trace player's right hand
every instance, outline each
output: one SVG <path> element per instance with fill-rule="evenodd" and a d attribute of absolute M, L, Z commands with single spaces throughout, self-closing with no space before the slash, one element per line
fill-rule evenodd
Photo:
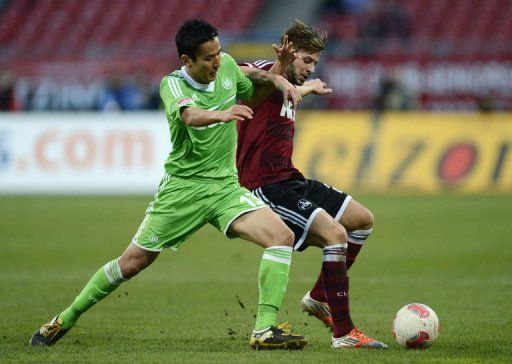
<path fill-rule="evenodd" d="M 237 121 L 242 121 L 246 119 L 253 119 L 253 110 L 249 107 L 245 105 L 235 104 L 229 108 L 220 112 L 221 115 L 220 120 L 224 122 Z"/>
<path fill-rule="evenodd" d="M 288 41 L 288 35 L 285 35 L 283 39 L 283 43 L 280 47 L 275 44 L 272 44 L 276 57 L 277 61 L 279 61 L 284 66 L 291 64 L 298 56 L 297 52 L 293 47 L 293 43 Z"/>

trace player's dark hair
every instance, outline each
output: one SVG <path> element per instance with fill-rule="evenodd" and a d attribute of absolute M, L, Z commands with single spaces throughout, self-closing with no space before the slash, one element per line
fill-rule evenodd
<path fill-rule="evenodd" d="M 195 63 L 197 49 L 201 44 L 214 39 L 219 33 L 218 29 L 203 19 L 192 19 L 184 22 L 176 33 L 175 40 L 178 53 L 179 56 L 184 55 L 188 55 Z"/>
<path fill-rule="evenodd" d="M 289 41 L 293 43 L 293 47 L 298 51 L 303 50 L 307 52 L 313 52 L 322 51 L 326 47 L 327 41 L 327 32 L 316 29 L 307 25 L 299 20 L 295 19 L 293 25 L 288 29 L 285 32 L 281 37 L 280 43 L 283 44 L 283 40 L 285 35 L 287 35 Z"/>

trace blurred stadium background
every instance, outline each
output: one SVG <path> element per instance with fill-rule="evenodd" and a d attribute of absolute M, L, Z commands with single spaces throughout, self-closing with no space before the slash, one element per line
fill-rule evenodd
<path fill-rule="evenodd" d="M 390 324 L 393 313 L 409 301 L 423 302 L 437 310 L 443 329 L 439 342 L 426 352 L 401 351 L 395 344 L 388 353 L 364 353 L 368 362 L 510 362 L 512 322 L 508 310 L 512 299 L 511 278 L 510 219 L 512 207 L 512 0 L 0 0 L 0 295 L 1 325 L 0 356 L 4 361 L 107 362 L 131 361 L 224 362 L 290 361 L 290 354 L 295 362 L 339 362 L 339 354 L 329 350 L 328 333 L 300 313 L 297 303 L 318 274 L 320 251 L 312 249 L 294 256 L 290 284 L 281 315 L 311 339 L 312 345 L 301 353 L 253 353 L 248 351 L 246 334 L 251 331 L 257 294 L 256 274 L 261 250 L 246 243 L 232 243 L 208 226 L 193 236 L 176 257 L 168 252 L 139 279 L 126 283 L 120 293 L 100 305 L 51 351 L 33 351 L 25 346 L 30 335 L 45 320 L 68 303 L 96 268 L 122 251 L 135 232 L 163 172 L 162 163 L 169 151 L 168 128 L 158 95 L 159 79 L 179 65 L 173 39 L 176 29 L 185 18 L 204 17 L 220 28 L 223 48 L 240 61 L 273 58 L 271 45 L 295 18 L 329 31 L 330 39 L 316 73 L 335 90 L 330 97 L 306 97 L 298 112 L 294 161 L 307 175 L 347 190 L 376 214 L 375 232 L 351 273 L 351 309 L 362 328 L 391 344 Z M 361 361 L 360 352 L 343 353 L 344 361 Z"/>
<path fill-rule="evenodd" d="M 157 90 L 161 76 L 178 65 L 173 36 L 181 21 L 193 17 L 204 17 L 220 28 L 224 48 L 241 60 L 273 57 L 269 43 L 276 42 L 281 33 L 296 17 L 330 32 L 329 46 L 324 55 L 318 75 L 336 90 L 331 97 L 310 102 L 309 107 L 324 109 L 359 110 L 380 107 L 402 110 L 511 110 L 512 103 L 512 1 L 506 0 L 314 0 L 307 1 L 217 0 L 214 7 L 209 0 L 114 0 L 73 1 L 69 0 L 1 0 L 0 5 L 0 62 L 2 95 L 1 110 L 61 111 L 66 110 L 135 110 L 156 109 L 160 105 Z"/>
<path fill-rule="evenodd" d="M 512 0 L 321 0 L 313 1 L 217 0 L 214 7 L 208 0 L 89 0 L 1 0 L 0 5 L 0 106 L 2 110 L 0 128 L 0 192 L 119 192 L 151 192 L 161 173 L 161 163 L 170 145 L 160 136 L 167 132 L 161 107 L 158 91 L 160 78 L 180 65 L 172 38 L 183 19 L 202 16 L 219 27 L 224 48 L 240 61 L 274 57 L 270 43 L 277 42 L 282 31 L 297 18 L 329 32 L 330 39 L 316 73 L 335 90 L 330 97 L 306 97 L 298 117 L 298 136 L 295 160 L 310 175 L 352 190 L 372 191 L 467 192 L 512 192 L 512 170 L 510 159 L 512 92 Z M 131 182 L 123 181 L 129 173 Z"/>

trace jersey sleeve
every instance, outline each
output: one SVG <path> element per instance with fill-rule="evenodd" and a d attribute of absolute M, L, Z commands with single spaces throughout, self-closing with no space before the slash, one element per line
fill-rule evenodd
<path fill-rule="evenodd" d="M 229 54 L 224 54 L 225 57 L 228 57 L 230 65 L 236 78 L 237 92 L 236 90 L 237 95 L 237 99 L 245 100 L 249 99 L 252 95 L 254 91 L 254 87 L 252 82 L 245 75 L 241 70 L 233 58 Z"/>
<path fill-rule="evenodd" d="M 274 63 L 273 61 L 263 60 L 260 60 L 256 61 L 251 63 L 251 62 L 240 63 L 239 65 L 248 67 L 257 68 L 262 70 L 269 71 L 273 65 Z"/>
<path fill-rule="evenodd" d="M 178 79 L 170 75 L 163 78 L 160 87 L 160 96 L 165 106 L 165 110 L 167 115 L 171 118 L 175 120 L 181 120 L 181 116 L 180 111 L 183 107 L 189 107 L 187 106 L 197 107 L 195 103 L 192 98 L 185 94 L 180 86 Z"/>

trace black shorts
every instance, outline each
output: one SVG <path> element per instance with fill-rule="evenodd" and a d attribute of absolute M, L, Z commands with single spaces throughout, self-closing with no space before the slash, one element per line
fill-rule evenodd
<path fill-rule="evenodd" d="M 294 249 L 300 251 L 304 250 L 307 246 L 303 244 L 312 223 L 317 213 L 323 209 L 337 221 L 340 219 L 348 204 L 351 199 L 351 196 L 326 184 L 313 180 L 293 179 L 273 184 L 269 184 L 251 191 L 266 204 L 270 206 L 273 211 L 278 214 L 285 223 L 295 233 L 295 242 Z"/>

